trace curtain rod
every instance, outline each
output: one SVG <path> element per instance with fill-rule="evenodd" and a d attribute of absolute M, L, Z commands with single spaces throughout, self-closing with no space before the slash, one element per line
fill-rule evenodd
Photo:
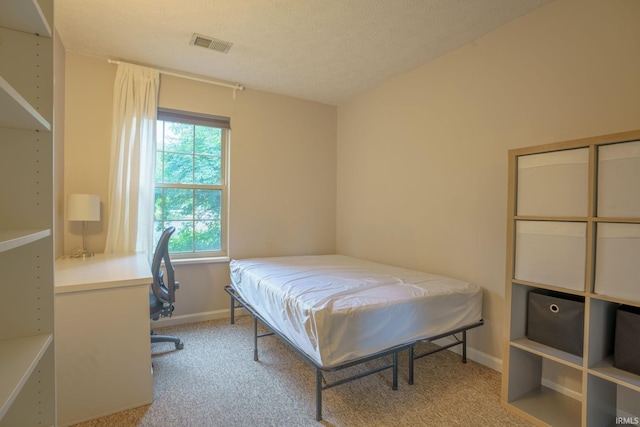
<path fill-rule="evenodd" d="M 233 84 L 229 83 L 222 82 L 211 79 L 203 78 L 190 75 L 167 70 L 156 68 L 159 72 L 159 73 L 176 77 L 192 80 L 200 82 L 222 86 L 230 88 L 234 90 L 234 99 L 237 90 L 244 91 L 244 87 L 238 83 Z M 108 63 L 113 64 L 128 63 L 123 61 L 108 59 Z"/>

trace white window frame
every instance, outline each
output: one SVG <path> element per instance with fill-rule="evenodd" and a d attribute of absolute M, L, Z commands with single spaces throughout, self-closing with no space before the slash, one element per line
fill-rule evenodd
<path fill-rule="evenodd" d="M 217 190 L 221 191 L 220 226 L 220 250 L 210 251 L 171 252 L 172 259 L 181 260 L 228 259 L 228 246 L 229 188 L 229 167 L 230 119 L 223 117 L 163 108 L 158 108 L 158 121 L 163 121 L 205 126 L 222 129 L 221 142 L 221 184 L 192 184 L 155 182 L 153 189 L 164 188 Z M 162 217 L 163 227 L 165 222 L 172 222 Z M 154 213 L 154 231 L 155 229 L 155 211 Z"/>

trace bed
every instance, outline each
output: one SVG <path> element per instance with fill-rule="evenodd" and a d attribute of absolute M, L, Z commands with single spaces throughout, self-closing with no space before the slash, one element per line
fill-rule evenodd
<path fill-rule="evenodd" d="M 416 354 L 416 343 L 451 336 L 455 337 L 453 343 L 440 347 L 437 351 L 456 345 L 463 345 L 463 362 L 466 361 L 466 330 L 482 325 L 482 291 L 479 285 L 455 279 L 391 266 L 340 255 L 321 255 L 262 258 L 232 260 L 230 264 L 231 284 L 225 288 L 231 297 L 231 322 L 234 323 L 234 310 L 239 307 L 247 309 L 254 317 L 254 359 L 258 360 L 258 338 L 275 334 L 281 337 L 316 368 L 316 420 L 322 418 L 322 390 L 387 369 L 392 369 L 392 388 L 397 390 L 398 353 L 405 350 L 409 352 L 409 383 L 413 383 L 413 361 L 436 351 Z M 389 356 L 392 361 L 369 371 L 331 383 L 325 383 L 322 371 L 333 371 Z M 271 331 L 265 334 L 258 334 L 258 320 Z"/>

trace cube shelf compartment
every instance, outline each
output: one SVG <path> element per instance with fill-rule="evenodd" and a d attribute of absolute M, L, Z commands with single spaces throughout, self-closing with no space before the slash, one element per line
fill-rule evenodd
<path fill-rule="evenodd" d="M 585 289 L 586 236 L 586 222 L 534 221 L 516 221 L 515 262 L 515 278 L 522 280 L 582 291 Z"/>
<path fill-rule="evenodd" d="M 599 222 L 596 229 L 596 262 L 594 290 L 596 294 L 630 300 L 640 303 L 640 292 L 638 292 L 638 277 L 640 277 L 640 224 L 620 223 L 611 223 Z M 640 193 L 638 190 L 634 191 Z"/>
<path fill-rule="evenodd" d="M 567 426 L 580 426 L 581 401 L 574 397 L 550 387 L 545 382 L 543 376 L 545 370 L 543 365 L 552 366 L 558 362 L 522 349 L 513 347 L 510 352 L 509 370 L 506 377 L 508 382 L 508 394 L 505 401 L 518 413 L 530 419 L 532 415 L 539 418 L 539 420 L 550 425 Z M 579 378 L 577 386 L 581 388 L 579 368 L 569 368 L 573 378 Z"/>

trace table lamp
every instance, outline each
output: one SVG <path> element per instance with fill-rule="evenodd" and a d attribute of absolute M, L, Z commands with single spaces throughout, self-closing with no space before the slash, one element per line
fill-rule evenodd
<path fill-rule="evenodd" d="M 100 221 L 100 199 L 99 195 L 83 194 L 71 194 L 68 196 L 67 215 L 67 221 L 82 221 L 82 237 L 83 235 L 82 251 L 73 254 L 74 257 L 89 257 L 93 256 L 93 252 L 87 251 L 86 241 L 87 221 Z"/>

